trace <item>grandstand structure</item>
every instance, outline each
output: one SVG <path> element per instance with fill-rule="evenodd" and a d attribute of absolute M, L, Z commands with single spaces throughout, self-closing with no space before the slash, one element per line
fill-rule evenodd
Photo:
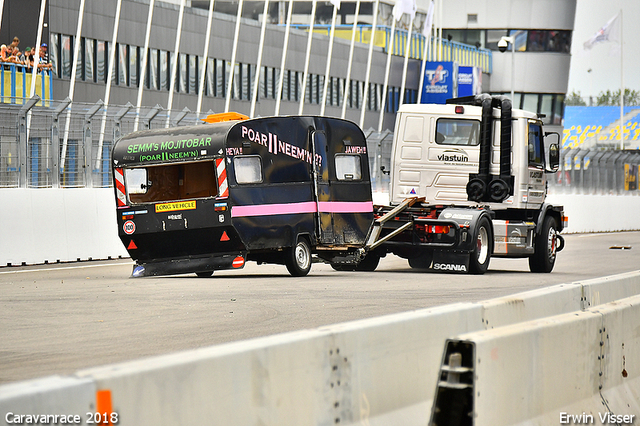
<path fill-rule="evenodd" d="M 35 33 L 49 46 L 49 56 L 53 67 L 47 87 L 48 104 L 17 95 L 3 105 L 4 118 L 0 132 L 0 187 L 58 187 L 109 186 L 112 182 L 108 171 L 110 147 L 118 136 L 134 130 L 198 123 L 209 113 L 230 110 L 253 116 L 304 114 L 344 117 L 359 124 L 374 142 L 387 140 L 401 102 L 416 102 L 422 77 L 421 60 L 450 61 L 481 69 L 481 92 L 514 96 L 514 106 L 544 114 L 547 126 L 562 132 L 564 98 L 568 83 L 571 38 L 577 0 L 558 0 L 551 15 L 548 0 L 514 2 L 507 0 L 436 0 L 435 28 L 426 38 L 422 33 L 429 2 L 419 0 L 414 20 L 406 13 L 396 22 L 392 13 L 394 1 L 363 1 L 358 15 L 355 2 L 342 1 L 338 12 L 332 2 L 317 3 L 317 15 L 312 14 L 314 2 L 216 1 L 212 11 L 208 0 L 5 0 L 5 11 L 11 11 L 12 17 L 3 16 L 2 37 L 19 35 L 26 46 L 32 45 Z M 515 52 L 499 53 L 498 39 L 513 36 Z M 329 30 L 332 13 L 339 20 L 333 35 Z M 356 29 L 358 40 L 351 45 L 349 27 Z M 46 10 L 39 29 L 36 10 Z M 314 15 L 317 28 L 309 32 Z M 21 9 L 26 19 L 17 19 Z"/>
<path fill-rule="evenodd" d="M 567 106 L 565 112 L 565 125 L 563 137 L 563 148 L 600 149 L 610 148 L 615 149 L 620 148 L 620 108 L 616 106 Z M 640 106 L 624 107 L 623 114 L 624 129 L 623 136 L 625 149 L 640 149 Z"/>

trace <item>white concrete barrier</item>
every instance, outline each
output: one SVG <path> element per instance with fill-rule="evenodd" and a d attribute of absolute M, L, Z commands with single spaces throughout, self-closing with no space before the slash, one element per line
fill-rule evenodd
<path fill-rule="evenodd" d="M 104 259 L 129 256 L 118 237 L 114 193 L 112 188 L 88 189 L 9 189 L 0 189 L 0 221 L 3 225 L 0 231 L 0 266 L 51 263 L 93 259 Z"/>
<path fill-rule="evenodd" d="M 113 188 L 79 189 L 27 189 L 5 188 L 0 190 L 0 220 L 3 225 L 0 235 L 0 266 L 50 263 L 94 259 L 105 259 L 129 256 L 118 238 L 114 195 Z M 569 227 L 564 233 L 603 232 L 640 229 L 640 215 L 630 213 L 640 211 L 640 197 L 561 194 L 549 196 L 549 202 L 565 205 L 565 212 L 569 217 Z M 388 193 L 374 193 L 374 203 L 388 204 Z"/>
<path fill-rule="evenodd" d="M 551 194 L 547 199 L 547 203 L 563 205 L 565 213 L 569 219 L 569 225 L 565 233 L 611 232 L 618 231 L 640 230 L 640 215 L 636 214 L 640 209 L 640 197 L 629 195 L 593 195 L 571 194 Z"/>
<path fill-rule="evenodd" d="M 234 424 L 290 425 L 313 424 L 424 425 L 428 423 L 441 365 L 442 352 L 446 339 L 472 332 L 493 331 L 497 334 L 524 321 L 542 322 L 553 315 L 565 315 L 569 318 L 590 318 L 594 313 L 584 314 L 583 309 L 598 310 L 599 304 L 640 293 L 640 271 L 608 278 L 562 285 L 478 303 L 465 303 L 392 315 L 223 345 L 80 371 L 71 377 L 43 379 L 0 387 L 0 425 L 11 424 L 5 417 L 8 412 L 19 414 L 83 414 L 97 410 L 117 413 L 119 425 Z M 637 321 L 610 325 L 608 333 L 637 333 Z M 575 352 L 573 337 L 567 335 L 567 341 L 555 340 L 553 350 Z M 68 389 L 82 389 L 82 395 L 71 397 Z M 617 385 L 609 390 L 619 393 L 625 390 Z M 526 341 L 518 341 L 525 349 L 532 345 Z M 518 384 L 525 389 L 529 382 L 523 381 Z M 38 392 L 25 392 L 30 386 Z M 555 364 L 547 367 L 551 372 L 556 368 Z M 633 385 L 627 392 L 635 392 Z M 543 362 L 554 362 L 551 357 Z M 574 392 L 565 386 L 565 392 Z"/>
<path fill-rule="evenodd" d="M 637 328 L 640 323 L 640 295 L 579 311 L 459 336 L 447 343 L 430 425 L 446 424 L 484 426 L 520 425 L 595 424 L 637 424 L 640 420 L 640 338 Z"/>

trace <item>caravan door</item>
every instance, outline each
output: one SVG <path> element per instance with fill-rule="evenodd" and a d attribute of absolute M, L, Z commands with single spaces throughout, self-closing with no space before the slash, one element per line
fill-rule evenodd
<path fill-rule="evenodd" d="M 313 131 L 311 136 L 312 138 L 312 145 L 314 157 L 313 166 L 314 195 L 317 209 L 316 232 L 319 243 L 324 244 L 334 244 L 334 239 L 333 218 L 331 212 L 323 212 L 320 207 L 321 203 L 330 201 L 329 172 L 327 157 L 327 138 L 324 131 Z"/>

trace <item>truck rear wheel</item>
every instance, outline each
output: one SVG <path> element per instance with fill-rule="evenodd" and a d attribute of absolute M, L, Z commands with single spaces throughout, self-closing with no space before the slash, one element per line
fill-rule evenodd
<path fill-rule="evenodd" d="M 473 250 L 470 254 L 469 264 L 471 274 L 483 274 L 487 271 L 490 261 L 492 249 L 492 243 L 493 239 L 492 230 L 489 220 L 485 217 L 483 217 L 479 220 L 474 237 L 475 245 Z"/>
<path fill-rule="evenodd" d="M 529 259 L 530 272 L 550 273 L 554 267 L 558 245 L 557 226 L 556 221 L 552 216 L 547 216 L 544 221 L 541 232 L 535 236 L 535 252 Z"/>
<path fill-rule="evenodd" d="M 304 237 L 300 237 L 295 246 L 287 250 L 285 256 L 285 264 L 290 274 L 296 277 L 306 276 L 309 272 L 311 268 L 311 252 L 310 245 Z"/>

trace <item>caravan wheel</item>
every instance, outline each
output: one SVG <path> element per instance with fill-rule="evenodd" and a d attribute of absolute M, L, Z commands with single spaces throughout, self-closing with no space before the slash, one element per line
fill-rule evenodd
<path fill-rule="evenodd" d="M 299 238 L 297 244 L 293 247 L 287 250 L 285 256 L 285 264 L 290 274 L 297 277 L 306 276 L 309 272 L 311 268 L 311 250 L 309 244 L 305 238 Z"/>

